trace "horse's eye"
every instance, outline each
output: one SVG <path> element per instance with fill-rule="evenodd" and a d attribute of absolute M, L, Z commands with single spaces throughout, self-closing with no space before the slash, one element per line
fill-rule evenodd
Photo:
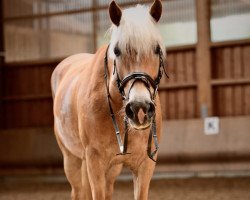
<path fill-rule="evenodd" d="M 159 45 L 157 45 L 155 49 L 155 54 L 159 54 L 161 50 L 161 49 Z"/>
<path fill-rule="evenodd" d="M 121 52 L 119 48 L 117 47 L 114 48 L 114 53 L 117 57 L 120 56 Z"/>

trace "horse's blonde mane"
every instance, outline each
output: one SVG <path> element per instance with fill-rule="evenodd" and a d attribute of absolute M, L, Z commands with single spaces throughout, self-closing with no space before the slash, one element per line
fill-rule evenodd
<path fill-rule="evenodd" d="M 154 49 L 158 43 L 164 50 L 163 46 L 162 39 L 158 30 L 156 26 L 156 23 L 152 17 L 149 12 L 149 8 L 141 5 L 137 5 L 137 6 L 123 10 L 122 12 L 122 16 L 119 27 L 112 25 L 110 29 L 111 33 L 111 38 L 109 52 L 109 57 L 115 60 L 114 49 L 117 43 L 122 53 L 126 53 L 128 48 L 136 51 L 138 58 L 144 55 L 148 55 L 153 53 Z"/>

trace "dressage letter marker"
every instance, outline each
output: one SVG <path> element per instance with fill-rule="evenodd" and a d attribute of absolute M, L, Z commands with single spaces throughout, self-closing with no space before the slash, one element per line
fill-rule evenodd
<path fill-rule="evenodd" d="M 211 135 L 218 134 L 219 132 L 219 118 L 217 117 L 208 117 L 204 119 L 204 133 L 207 135 Z"/>

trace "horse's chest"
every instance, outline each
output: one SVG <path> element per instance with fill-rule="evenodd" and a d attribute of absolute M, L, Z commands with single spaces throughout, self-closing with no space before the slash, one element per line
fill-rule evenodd
<path fill-rule="evenodd" d="M 118 164 L 123 164 L 133 170 L 139 167 L 139 166 L 142 162 L 144 160 L 148 158 L 147 154 L 147 150 L 148 134 L 142 133 L 144 134 L 136 133 L 132 133 L 134 134 L 129 134 L 129 138 L 127 148 L 128 148 L 127 151 L 128 154 L 115 156 L 111 159 L 111 165 Z"/>

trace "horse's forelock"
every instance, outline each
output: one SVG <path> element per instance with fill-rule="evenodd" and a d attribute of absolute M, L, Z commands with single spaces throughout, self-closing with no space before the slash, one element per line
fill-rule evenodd
<path fill-rule="evenodd" d="M 119 26 L 118 27 L 114 25 L 110 28 L 111 34 L 111 38 L 110 45 L 109 56 L 114 59 L 115 57 L 113 50 L 117 44 L 122 53 L 128 55 L 132 53 L 136 54 L 136 57 L 139 58 L 147 56 L 154 53 L 154 48 L 159 44 L 163 48 L 162 40 L 159 32 L 157 28 L 156 29 L 156 24 L 149 12 L 149 8 L 141 5 L 136 5 L 138 6 L 124 10 L 122 14 L 122 18 Z"/>

